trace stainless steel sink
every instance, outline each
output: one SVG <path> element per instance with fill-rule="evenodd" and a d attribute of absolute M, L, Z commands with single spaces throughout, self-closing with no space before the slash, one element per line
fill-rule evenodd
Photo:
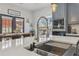
<path fill-rule="evenodd" d="M 75 48 L 70 45 L 64 43 L 56 42 L 51 40 L 43 43 L 37 44 L 36 43 L 34 47 L 34 45 L 30 48 L 26 48 L 27 50 L 32 51 L 33 51 L 38 54 L 44 56 L 73 56 L 75 52 Z"/>
<path fill-rule="evenodd" d="M 45 45 L 39 46 L 38 45 L 37 49 L 43 50 L 42 52 L 45 51 L 50 53 L 55 54 L 60 56 L 64 54 L 67 49 L 65 49 L 57 47 L 44 44 Z M 41 52 L 39 53 L 43 54 Z M 39 51 L 40 50 L 38 50 L 38 51 Z"/>
<path fill-rule="evenodd" d="M 47 55 L 58 55 L 58 56 L 63 56 L 64 55 L 64 56 L 72 56 L 74 54 L 75 51 L 75 48 L 74 47 L 71 47 L 71 45 L 65 44 L 64 43 L 54 42 L 54 41 L 49 41 L 42 44 L 40 44 L 36 46 L 36 53 L 41 55 L 40 55 L 47 56 Z M 61 46 L 59 46 L 60 44 L 62 44 Z M 56 45 L 57 43 L 58 45 Z M 63 47 L 65 45 L 65 47 Z M 54 44 L 55 44 L 55 45 Z"/>

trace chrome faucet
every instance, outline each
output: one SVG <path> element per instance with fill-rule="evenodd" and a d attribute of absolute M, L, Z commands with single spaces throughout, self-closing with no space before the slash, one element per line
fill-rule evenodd
<path fill-rule="evenodd" d="M 43 16 L 39 18 L 37 22 L 37 40 L 39 43 L 39 21 L 43 19 L 45 20 L 47 24 L 46 23 L 47 28 L 47 32 L 46 37 L 48 37 L 49 36 L 48 31 L 48 19 L 45 17 Z"/>

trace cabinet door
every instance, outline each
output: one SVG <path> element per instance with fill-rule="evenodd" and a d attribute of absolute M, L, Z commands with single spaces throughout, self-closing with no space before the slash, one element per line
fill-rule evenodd
<path fill-rule="evenodd" d="M 2 33 L 12 33 L 12 18 L 7 16 L 2 16 Z"/>

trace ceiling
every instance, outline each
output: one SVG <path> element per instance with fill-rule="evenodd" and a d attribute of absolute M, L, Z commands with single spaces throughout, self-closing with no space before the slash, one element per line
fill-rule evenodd
<path fill-rule="evenodd" d="M 18 3 L 14 4 L 25 9 L 32 11 L 38 10 L 46 7 L 50 7 L 50 3 Z"/>

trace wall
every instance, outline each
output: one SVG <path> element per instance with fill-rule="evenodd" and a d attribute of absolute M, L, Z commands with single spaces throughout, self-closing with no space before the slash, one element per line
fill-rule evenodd
<path fill-rule="evenodd" d="M 0 4 L 0 13 L 3 14 L 7 14 L 7 10 L 10 9 L 16 10 L 21 12 L 21 17 L 24 17 L 25 19 L 25 26 L 26 24 L 26 20 L 29 19 L 31 23 L 32 19 L 32 15 L 30 11 L 28 10 L 26 10 L 17 6 L 13 4 L 3 3 L 4 4 Z M 26 30 L 26 25 L 25 28 Z M 24 31 L 26 31 L 25 29 Z"/>

